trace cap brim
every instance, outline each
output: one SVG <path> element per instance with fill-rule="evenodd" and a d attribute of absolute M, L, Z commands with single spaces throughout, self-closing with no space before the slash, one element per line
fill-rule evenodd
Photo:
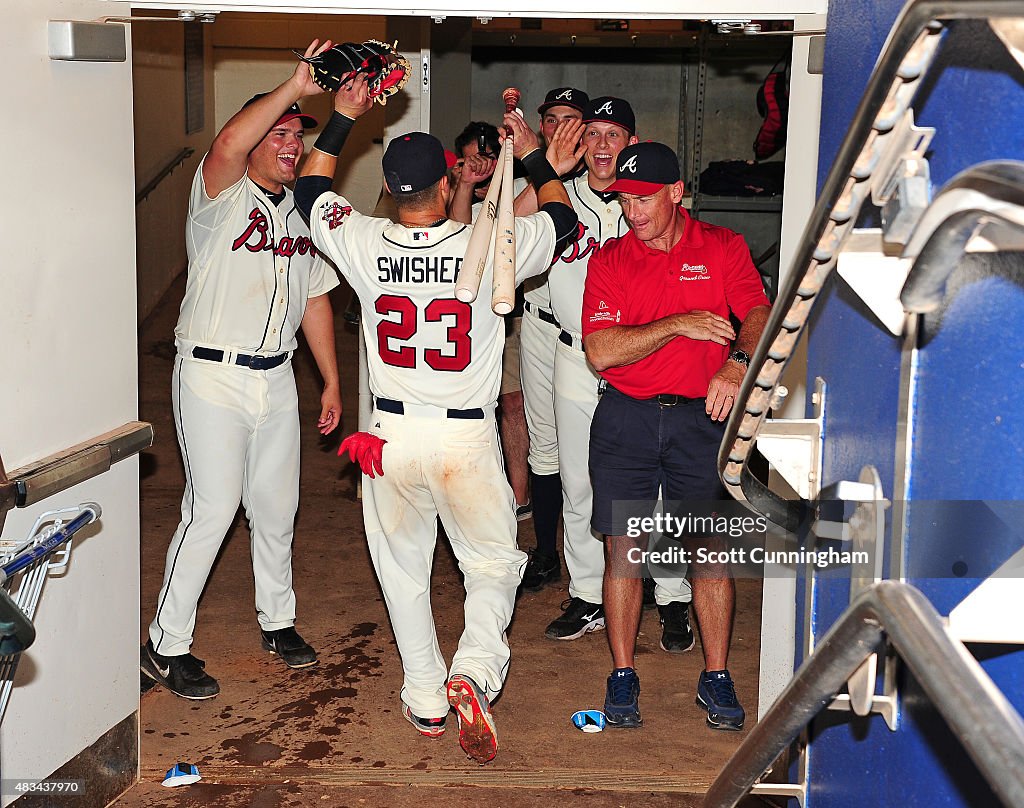
<path fill-rule="evenodd" d="M 539 106 L 537 110 L 539 115 L 544 115 L 548 109 L 559 106 L 563 106 L 571 108 L 581 113 L 581 115 L 584 111 L 583 107 L 574 103 L 568 103 L 564 101 L 559 101 L 552 103 L 546 103 Z"/>
<path fill-rule="evenodd" d="M 618 179 L 612 185 L 605 189 L 605 193 L 611 192 L 645 196 L 654 194 L 658 192 L 666 186 L 666 184 L 653 183 L 627 179 Z"/>
<path fill-rule="evenodd" d="M 582 122 L 585 123 L 597 122 L 613 124 L 618 126 L 628 132 L 631 137 L 636 134 L 635 133 L 634 129 L 631 129 L 622 123 L 607 118 L 597 117 L 592 117 L 588 118 L 584 115 Z"/>
<path fill-rule="evenodd" d="M 316 128 L 319 124 L 316 118 L 310 115 L 302 113 L 290 113 L 281 117 L 275 124 L 275 126 L 297 118 L 299 119 L 305 129 L 311 129 Z"/>

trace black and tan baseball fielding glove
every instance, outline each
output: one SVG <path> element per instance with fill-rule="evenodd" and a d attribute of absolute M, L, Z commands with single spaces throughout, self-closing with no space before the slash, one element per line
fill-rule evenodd
<path fill-rule="evenodd" d="M 366 74 L 370 98 L 382 105 L 386 104 L 388 98 L 403 88 L 409 77 L 410 65 L 407 59 L 396 50 L 397 42 L 393 45 L 373 39 L 360 43 L 345 43 L 336 45 L 316 56 L 306 57 L 297 51 L 292 51 L 303 61 L 308 63 L 312 79 L 320 87 L 329 92 L 336 92 L 343 84 L 359 73 Z"/>

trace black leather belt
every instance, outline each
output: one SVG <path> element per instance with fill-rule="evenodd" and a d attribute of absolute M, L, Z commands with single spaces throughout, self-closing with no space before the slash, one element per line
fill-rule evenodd
<path fill-rule="evenodd" d="M 633 398 L 637 401 L 650 402 L 654 402 L 663 407 L 673 407 L 687 403 L 702 400 L 702 399 L 691 398 L 676 394 L 659 394 L 649 398 L 641 399 L 637 399 L 622 392 L 610 385 L 605 384 L 603 389 L 598 392 L 604 392 L 611 390 L 621 395 Z"/>
<path fill-rule="evenodd" d="M 582 337 L 577 337 L 570 332 L 563 329 L 560 333 L 558 338 L 561 343 L 580 351 L 584 351 L 583 342 Z"/>
<path fill-rule="evenodd" d="M 560 324 L 553 314 L 546 310 L 528 301 L 526 301 L 524 305 L 526 311 L 533 314 L 543 321 L 555 326 L 561 328 Z"/>
<path fill-rule="evenodd" d="M 662 406 L 673 407 L 690 400 L 682 396 L 675 394 L 659 394 L 653 398 Z"/>
<path fill-rule="evenodd" d="M 678 394 L 659 394 L 647 400 L 656 401 L 660 406 L 671 407 L 697 401 L 701 401 L 702 399 L 686 397 Z"/>
<path fill-rule="evenodd" d="M 286 352 L 272 356 L 261 356 L 241 354 L 236 354 L 234 359 L 233 364 L 256 370 L 268 370 L 278 367 L 288 359 L 290 355 Z M 223 362 L 225 354 L 222 350 L 196 346 L 192 350 L 192 357 L 199 359 L 216 362 Z"/>
<path fill-rule="evenodd" d="M 452 419 L 482 419 L 485 417 L 483 408 L 473 408 L 471 409 L 447 409 L 446 413 L 446 417 Z M 390 413 L 404 415 L 405 411 L 405 406 L 403 402 L 384 398 L 375 398 L 376 406 L 379 410 Z"/>

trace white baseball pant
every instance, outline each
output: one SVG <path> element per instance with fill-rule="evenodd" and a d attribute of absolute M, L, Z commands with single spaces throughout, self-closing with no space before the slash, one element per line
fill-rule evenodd
<path fill-rule="evenodd" d="M 293 530 L 299 490 L 299 426 L 297 394 L 290 361 L 265 371 L 177 356 L 172 382 L 173 411 L 185 470 L 186 484 L 181 506 L 181 521 L 168 547 L 163 586 L 159 594 L 157 610 L 149 631 L 155 651 L 168 657 L 187 653 L 192 642 L 198 602 L 225 536 L 242 501 L 250 527 L 257 618 L 262 629 L 270 631 L 295 625 L 295 604 L 291 567 Z"/>
<path fill-rule="evenodd" d="M 520 341 L 521 375 L 525 411 L 529 434 L 529 466 L 534 474 L 543 476 L 559 473 L 558 450 L 554 411 L 554 369 L 555 347 L 558 343 L 559 328 L 526 311 L 522 319 Z"/>
<path fill-rule="evenodd" d="M 446 418 L 444 409 L 405 404 L 405 415 L 373 410 L 370 431 L 388 441 L 383 450 L 383 477 L 363 478 L 363 514 L 370 554 L 383 592 L 405 672 L 401 699 L 421 718 L 442 717 L 450 710 L 446 697 L 447 669 L 438 645 L 430 599 L 430 577 L 437 534 L 436 521 L 439 517 L 463 572 L 466 597 L 464 606 L 465 626 L 450 671 L 471 677 L 493 699 L 503 687 L 511 653 L 505 635 L 512 615 L 527 556 L 517 548 L 514 498 L 503 469 L 493 407 L 487 410 L 485 419 L 473 420 Z"/>
<path fill-rule="evenodd" d="M 558 440 L 558 457 L 563 493 L 563 545 L 566 564 L 570 576 L 569 595 L 597 605 L 603 602 L 602 590 L 604 567 L 604 552 L 601 537 L 593 532 L 590 525 L 592 513 L 592 489 L 589 474 L 590 425 L 598 402 L 599 378 L 586 360 L 584 352 L 557 341 L 555 351 L 554 388 L 554 406 Z"/>
<path fill-rule="evenodd" d="M 570 576 L 569 595 L 599 605 L 603 600 L 604 551 L 602 538 L 591 529 L 592 503 L 592 490 L 589 473 L 590 427 L 599 398 L 598 391 L 599 378 L 587 361 L 583 351 L 558 341 L 555 352 L 554 399 L 558 441 L 558 453 L 563 492 L 563 544 L 566 563 Z M 664 605 L 673 601 L 688 602 L 692 601 L 692 588 L 687 578 L 659 578 L 655 578 L 655 595 L 658 605 Z"/>

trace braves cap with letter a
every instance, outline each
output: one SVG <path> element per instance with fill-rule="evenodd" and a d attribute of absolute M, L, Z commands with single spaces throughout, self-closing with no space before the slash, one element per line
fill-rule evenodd
<path fill-rule="evenodd" d="M 602 96 L 590 100 L 583 114 L 583 123 L 598 122 L 604 122 L 616 124 L 627 130 L 631 136 L 635 133 L 636 126 L 634 113 L 629 103 L 623 99 L 610 96 Z"/>
<path fill-rule="evenodd" d="M 411 193 L 422 190 L 434 184 L 444 177 L 448 169 L 443 146 L 437 138 L 421 131 L 395 137 L 389 144 L 382 160 L 382 167 L 385 179 L 392 194 Z"/>
<path fill-rule="evenodd" d="M 298 117 L 304 129 L 311 129 L 318 126 L 318 122 L 316 118 L 310 115 L 303 113 L 297 103 L 293 103 L 279 118 L 273 126 L 277 126 Z M 258 93 L 251 98 L 243 105 L 243 109 L 265 96 L 268 93 Z"/>
<path fill-rule="evenodd" d="M 583 114 L 589 102 L 589 97 L 586 92 L 572 87 L 560 87 L 548 91 L 543 104 L 538 107 L 538 113 L 543 116 L 548 109 L 557 106 L 565 106 L 575 109 Z"/>
<path fill-rule="evenodd" d="M 662 187 L 673 184 L 681 179 L 679 163 L 676 153 L 665 144 L 648 141 L 627 146 L 618 155 L 616 165 L 616 181 L 605 190 L 609 192 L 618 192 L 636 195 L 649 195 L 657 193 Z"/>

